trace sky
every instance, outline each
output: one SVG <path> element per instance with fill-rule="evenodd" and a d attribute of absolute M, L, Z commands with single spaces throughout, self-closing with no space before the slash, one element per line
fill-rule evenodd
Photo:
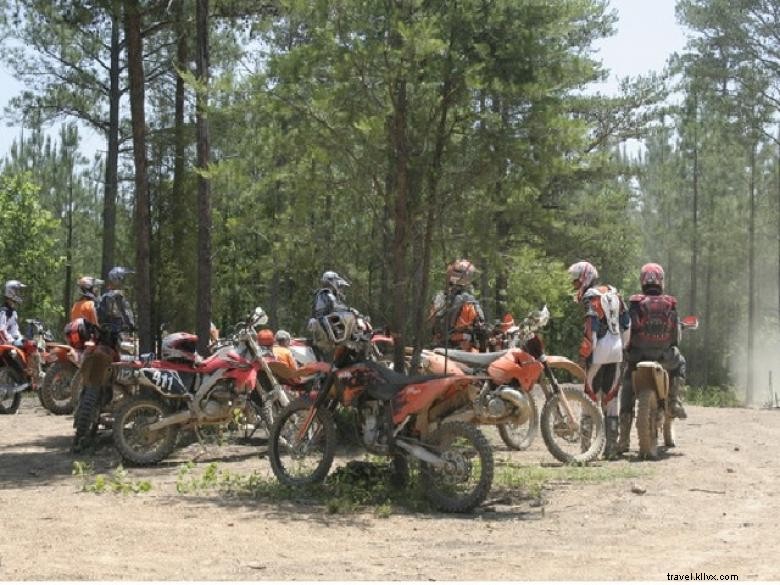
<path fill-rule="evenodd" d="M 617 34 L 596 43 L 597 55 L 610 72 L 608 81 L 593 88 L 597 91 L 607 94 L 617 93 L 618 80 L 624 77 L 645 74 L 652 70 L 661 71 L 671 53 L 682 50 L 686 41 L 684 30 L 676 22 L 674 11 L 675 0 L 610 0 L 610 6 L 618 12 Z M 25 88 L 14 79 L 8 70 L 0 65 L 0 115 L 10 99 Z M 0 159 L 4 158 L 14 139 L 19 137 L 21 129 L 17 126 L 6 126 L 10 120 L 4 120 L 0 130 Z M 94 149 L 104 149 L 102 137 L 92 130 L 85 128 L 82 132 L 82 149 L 90 159 Z M 58 124 L 51 129 L 56 134 Z"/>

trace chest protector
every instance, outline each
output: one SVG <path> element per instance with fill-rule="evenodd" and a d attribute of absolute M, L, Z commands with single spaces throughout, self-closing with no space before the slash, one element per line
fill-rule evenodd
<path fill-rule="evenodd" d="M 669 295 L 633 295 L 630 300 L 632 305 L 631 315 L 632 327 L 631 343 L 633 347 L 652 349 L 664 349 L 670 346 L 676 341 L 678 324 L 677 320 L 676 299 Z"/>

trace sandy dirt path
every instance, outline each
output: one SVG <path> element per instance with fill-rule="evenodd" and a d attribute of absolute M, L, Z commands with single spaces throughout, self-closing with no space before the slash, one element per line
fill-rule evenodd
<path fill-rule="evenodd" d="M 667 580 L 667 573 L 703 573 L 751 579 L 780 579 L 780 468 L 776 456 L 780 442 L 780 411 L 689 407 L 689 419 L 678 426 L 679 446 L 658 462 L 598 462 L 591 479 L 556 479 L 547 483 L 540 498 L 498 483 L 484 508 L 474 515 L 449 515 L 411 512 L 397 505 L 386 519 L 369 507 L 365 511 L 329 513 L 326 506 L 314 503 L 241 499 L 215 489 L 179 495 L 176 487 L 180 464 L 203 452 L 197 443 L 176 451 L 175 460 L 153 469 L 128 469 L 128 481 L 150 480 L 152 488 L 144 494 L 89 493 L 82 491 L 83 480 L 71 475 L 74 457 L 69 452 L 73 419 L 49 415 L 28 395 L 16 416 L 0 416 L 0 580 L 350 580 L 354 579 L 469 580 Z M 193 473 L 215 460 L 220 469 L 245 475 L 253 471 L 271 477 L 266 459 L 257 456 L 258 446 L 209 447 Z M 554 463 L 539 437 L 529 451 L 517 454 L 497 447 L 497 478 L 508 463 L 525 466 Z M 120 460 L 107 441 L 91 460 L 96 472 L 111 473 Z M 499 444 L 496 434 L 490 433 L 492 443 Z"/>

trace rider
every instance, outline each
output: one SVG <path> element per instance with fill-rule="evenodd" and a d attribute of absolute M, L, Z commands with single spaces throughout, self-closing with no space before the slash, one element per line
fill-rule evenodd
<path fill-rule="evenodd" d="M 83 276 L 77 280 L 77 284 L 81 291 L 81 296 L 74 304 L 70 312 L 70 320 L 73 321 L 79 318 L 83 318 L 94 325 L 98 324 L 97 310 L 96 309 L 97 292 L 96 288 L 103 285 L 103 281 L 92 276 Z"/>
<path fill-rule="evenodd" d="M 433 321 L 433 344 L 457 348 L 467 351 L 474 351 L 477 347 L 484 352 L 487 339 L 486 325 L 483 310 L 471 290 L 471 282 L 477 270 L 468 259 L 459 259 L 450 264 L 447 269 L 447 289 L 436 294 L 429 316 L 429 321 Z"/>
<path fill-rule="evenodd" d="M 686 361 L 679 350 L 680 326 L 677 310 L 677 301 L 675 297 L 664 294 L 664 271 L 661 265 L 654 263 L 647 263 L 640 269 L 640 283 L 643 293 L 632 295 L 629 300 L 629 311 L 631 322 L 631 339 L 626 353 L 628 365 L 623 384 L 620 412 L 620 439 L 618 449 L 620 453 L 628 451 L 631 427 L 633 421 L 635 398 L 632 385 L 631 375 L 639 361 L 658 361 L 670 374 L 670 387 L 671 415 L 676 418 L 687 418 L 682 402 L 686 372 Z"/>
<path fill-rule="evenodd" d="M 5 283 L 4 296 L 4 303 L 0 310 L 0 344 L 12 343 L 17 344 L 21 342 L 22 337 L 19 331 L 16 306 L 23 302 L 21 294 L 26 285 L 17 280 L 10 280 Z"/>
<path fill-rule="evenodd" d="M 289 332 L 280 329 L 276 332 L 275 337 L 276 344 L 273 347 L 273 353 L 278 360 L 292 369 L 297 369 L 297 364 L 293 355 L 289 348 L 291 341 L 291 336 Z"/>
<path fill-rule="evenodd" d="M 581 261 L 570 266 L 568 272 L 576 291 L 576 301 L 584 305 L 585 309 L 584 334 L 579 348 L 580 363 L 586 371 L 585 391 L 592 398 L 601 404 L 606 420 L 606 435 L 605 458 L 611 459 L 617 456 L 619 402 L 617 398 L 620 388 L 620 364 L 623 358 L 623 349 L 628 343 L 630 332 L 630 321 L 624 302 L 614 287 L 606 284 L 598 284 L 598 270 L 588 261 Z"/>
<path fill-rule="evenodd" d="M 105 385 L 111 364 L 117 357 L 119 350 L 120 334 L 125 331 L 133 331 L 135 327 L 132 311 L 122 289 L 123 284 L 128 276 L 135 272 L 131 269 L 117 265 L 109 271 L 107 278 L 107 290 L 98 300 L 97 313 L 99 325 L 96 346 L 86 353 L 81 364 L 84 393 L 89 389 L 94 388 L 100 389 Z M 95 420 L 99 415 L 100 404 L 91 404 L 85 407 L 80 403 L 74 421 L 76 428 L 73 447 L 74 452 L 79 452 L 86 447 L 90 437 L 81 433 L 90 431 L 77 424 L 79 420 L 87 416 Z M 79 411 L 83 408 L 98 409 L 98 412 L 84 413 Z"/>
<path fill-rule="evenodd" d="M 336 271 L 325 271 L 321 278 L 321 287 L 315 294 L 313 306 L 313 318 L 320 319 L 334 312 L 350 310 L 345 301 L 344 289 L 350 286 L 349 282 L 344 279 Z"/>

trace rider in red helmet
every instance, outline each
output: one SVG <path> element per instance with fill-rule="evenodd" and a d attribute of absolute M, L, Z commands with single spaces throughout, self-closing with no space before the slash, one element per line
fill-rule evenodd
<path fill-rule="evenodd" d="M 590 262 L 580 261 L 570 266 L 568 272 L 576 293 L 576 300 L 585 306 L 584 331 L 579 353 L 580 362 L 586 372 L 585 391 L 595 401 L 600 403 L 606 417 L 606 435 L 605 458 L 612 459 L 617 456 L 619 400 L 617 398 L 620 391 L 620 364 L 623 358 L 623 350 L 628 341 L 630 320 L 624 303 L 614 286 L 598 284 L 598 271 Z"/>
<path fill-rule="evenodd" d="M 628 365 L 621 395 L 619 453 L 626 452 L 629 448 L 630 431 L 634 415 L 635 398 L 631 381 L 631 375 L 639 361 L 658 361 L 671 374 L 670 395 L 672 416 L 679 418 L 687 418 L 682 402 L 686 372 L 686 362 L 678 347 L 680 336 L 680 324 L 678 318 L 676 297 L 664 294 L 664 281 L 665 275 L 662 266 L 656 263 L 646 263 L 640 270 L 640 283 L 643 293 L 632 295 L 629 300 L 629 313 L 631 320 L 631 337 L 627 352 Z"/>
<path fill-rule="evenodd" d="M 459 259 L 450 264 L 447 269 L 447 290 L 438 292 L 435 297 L 429 316 L 429 321 L 433 321 L 433 343 L 439 345 L 445 345 L 467 351 L 472 351 L 478 348 L 484 351 L 487 339 L 484 313 L 479 303 L 471 291 L 471 283 L 477 270 L 468 259 Z"/>

